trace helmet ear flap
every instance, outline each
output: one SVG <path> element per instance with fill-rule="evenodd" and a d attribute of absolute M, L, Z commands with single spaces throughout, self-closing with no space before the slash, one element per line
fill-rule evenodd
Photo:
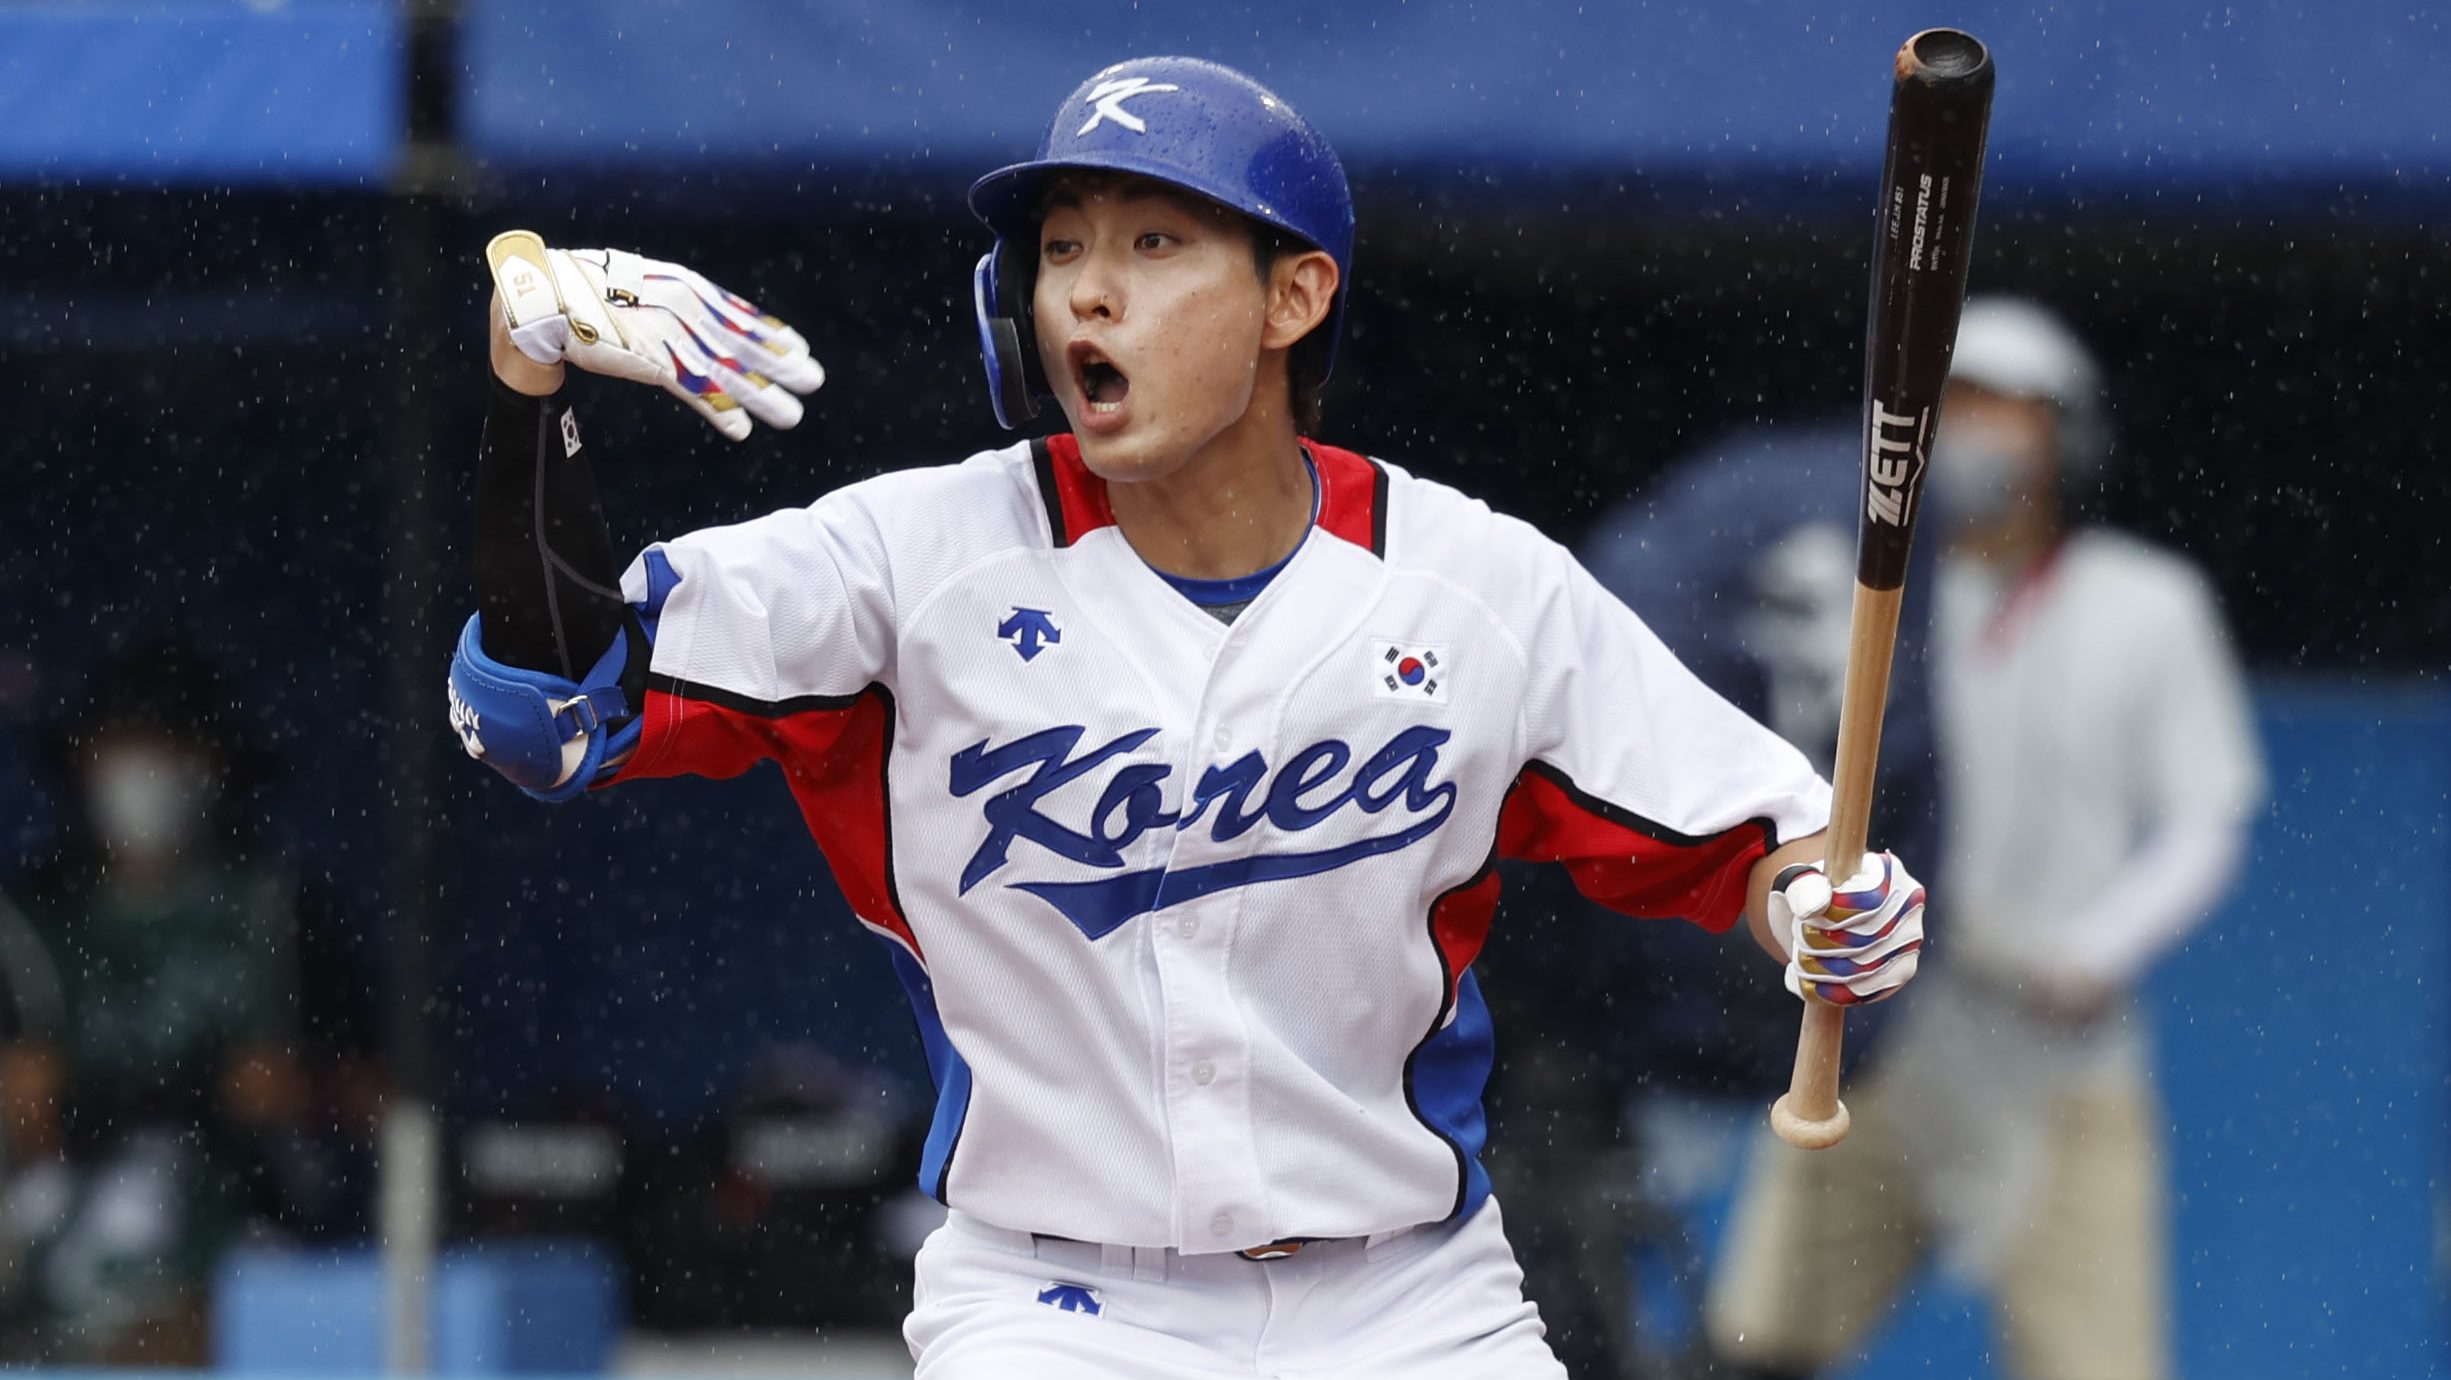
<path fill-rule="evenodd" d="M 1028 284 L 1013 248 L 1000 238 L 996 246 L 980 259 L 974 271 L 974 306 L 992 407 L 999 423 L 1009 431 L 1038 416 L 1038 398 L 1049 393 L 1038 366 Z"/>

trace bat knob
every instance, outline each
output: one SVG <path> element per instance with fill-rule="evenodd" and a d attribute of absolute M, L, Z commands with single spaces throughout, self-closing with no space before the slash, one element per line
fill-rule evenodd
<path fill-rule="evenodd" d="M 1826 1149 L 1844 1139 L 1850 1129 L 1851 1116 L 1843 1101 L 1834 1102 L 1832 1114 L 1823 1118 L 1807 1117 L 1795 1108 L 1793 1094 L 1782 1095 L 1772 1107 L 1770 1117 L 1772 1128 L 1782 1141 L 1801 1149 L 1813 1150 Z"/>

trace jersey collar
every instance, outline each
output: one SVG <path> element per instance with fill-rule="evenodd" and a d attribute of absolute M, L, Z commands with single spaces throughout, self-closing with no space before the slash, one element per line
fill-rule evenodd
<path fill-rule="evenodd" d="M 1384 556 L 1388 478 L 1383 466 L 1361 454 L 1307 440 L 1302 441 L 1318 475 L 1319 493 L 1313 525 L 1325 533 L 1370 551 L 1374 556 Z M 1037 483 L 1055 547 L 1068 547 L 1094 530 L 1115 523 L 1104 480 L 1085 467 L 1076 437 L 1068 433 L 1031 441 Z"/>

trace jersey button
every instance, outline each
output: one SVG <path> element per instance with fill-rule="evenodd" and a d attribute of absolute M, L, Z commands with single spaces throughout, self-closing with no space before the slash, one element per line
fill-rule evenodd
<path fill-rule="evenodd" d="M 1210 1225 L 1212 1234 L 1219 1237 L 1225 1237 L 1232 1232 L 1234 1225 L 1232 1215 L 1221 1212 L 1214 1216 Z"/>
<path fill-rule="evenodd" d="M 1178 925 L 1178 932 L 1181 938 L 1187 940 L 1196 939 L 1200 929 L 1200 922 L 1195 918 L 1187 918 L 1181 919 Z"/>
<path fill-rule="evenodd" d="M 1213 737 L 1215 748 L 1221 752 L 1230 749 L 1234 741 L 1231 729 L 1221 724 L 1216 727 Z"/>
<path fill-rule="evenodd" d="M 1196 1085 L 1207 1086 L 1214 1081 L 1216 1070 L 1212 1062 L 1204 1060 L 1193 1065 L 1192 1078 Z"/>

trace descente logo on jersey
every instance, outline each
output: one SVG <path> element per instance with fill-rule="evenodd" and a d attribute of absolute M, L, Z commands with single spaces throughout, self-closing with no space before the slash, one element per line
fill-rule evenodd
<path fill-rule="evenodd" d="M 1061 631 L 1048 611 L 1015 606 L 1011 614 L 996 627 L 996 636 L 1011 645 L 1025 662 L 1034 660 L 1047 645 L 1061 643 Z"/>
<path fill-rule="evenodd" d="M 1354 767 L 1355 750 L 1341 740 L 1325 739 L 1297 751 L 1274 774 L 1258 751 L 1203 772 L 1186 810 L 1166 808 L 1163 785 L 1173 768 L 1161 763 L 1133 762 L 1113 772 L 1080 830 L 1049 818 L 1036 807 L 1045 797 L 1149 741 L 1159 730 L 1137 729 L 1076 756 L 1085 726 L 1057 726 L 993 748 L 984 740 L 952 755 L 949 778 L 951 795 L 962 799 L 1023 772 L 1027 775 L 986 797 L 981 807 L 989 832 L 966 864 L 959 883 L 964 894 L 1006 865 L 1013 843 L 1024 840 L 1071 862 L 1112 870 L 1125 866 L 1124 850 L 1151 828 L 1188 830 L 1207 820 L 1212 840 L 1230 842 L 1266 821 L 1285 834 L 1305 834 L 1349 809 L 1373 818 L 1401 805 L 1398 828 L 1329 848 L 1246 855 L 1194 867 L 1146 869 L 1075 882 L 1019 881 L 1010 885 L 1048 902 L 1093 940 L 1136 916 L 1236 887 L 1327 872 L 1425 840 L 1447 821 L 1457 796 L 1453 781 L 1431 781 L 1450 731 L 1422 725 L 1403 729 Z"/>

